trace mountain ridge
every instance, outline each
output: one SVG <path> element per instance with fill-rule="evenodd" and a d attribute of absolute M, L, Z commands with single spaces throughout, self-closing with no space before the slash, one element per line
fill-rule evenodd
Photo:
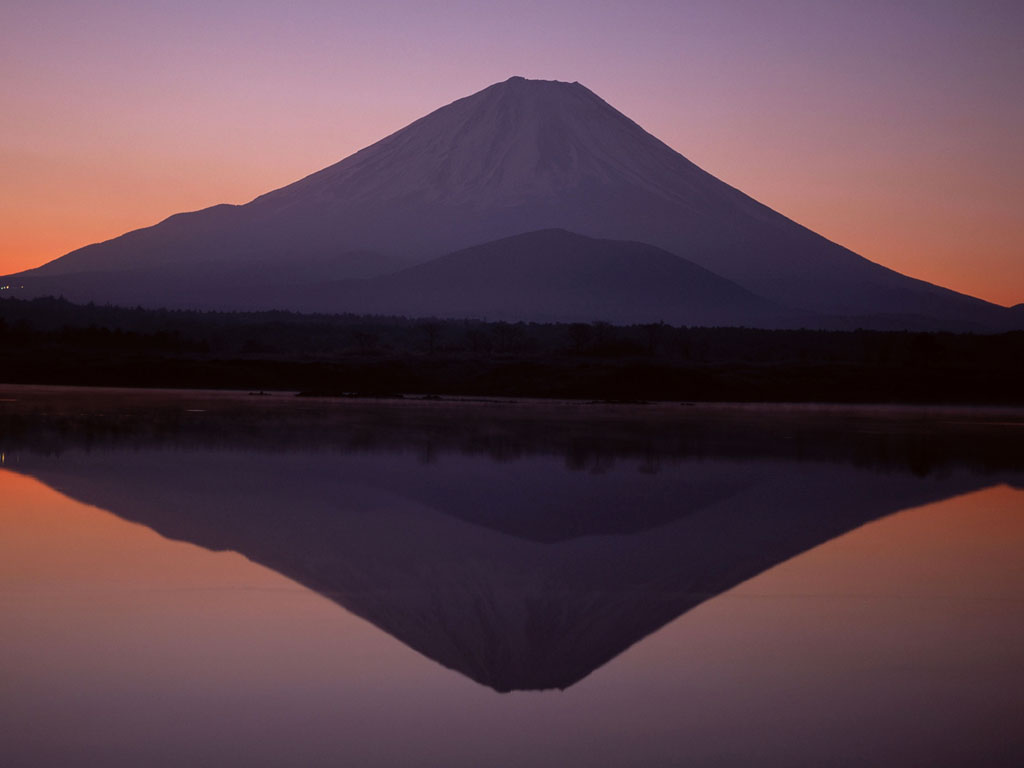
<path fill-rule="evenodd" d="M 236 264 L 243 269 L 270 263 L 293 284 L 312 286 L 353 277 L 372 277 L 467 248 L 520 234 L 559 227 L 592 238 L 641 242 L 668 251 L 779 305 L 820 315 L 923 315 L 952 330 L 1003 329 L 1020 325 L 1019 313 L 897 273 L 827 240 L 704 171 L 579 83 L 528 80 L 514 77 L 453 102 L 332 165 L 240 206 L 217 206 L 168 218 L 159 224 L 77 250 L 14 279 L 30 293 L 88 281 L 74 273 L 106 271 L 130 293 L 132 278 L 152 269 L 179 270 L 181 281 L 215 263 Z M 223 277 L 217 292 L 229 302 L 232 282 Z M 88 288 L 102 301 L 102 289 Z M 333 311 L 347 311 L 340 300 Z"/>
<path fill-rule="evenodd" d="M 513 321 L 524 315 L 541 322 L 604 321 L 626 324 L 664 321 L 676 325 L 710 325 L 740 322 L 754 327 L 798 323 L 802 316 L 789 312 L 685 259 L 645 243 L 597 239 L 555 228 L 520 234 L 466 248 L 386 276 L 325 285 L 307 292 L 308 309 L 326 308 L 339 298 L 353 311 L 379 315 L 397 314 Z M 322 290 L 320 304 L 312 297 Z"/>

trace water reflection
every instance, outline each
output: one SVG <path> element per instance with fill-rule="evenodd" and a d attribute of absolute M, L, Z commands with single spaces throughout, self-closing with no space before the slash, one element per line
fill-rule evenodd
<path fill-rule="evenodd" d="M 1019 418 L 1013 414 L 953 412 L 921 419 L 920 412 L 651 408 L 422 403 L 376 404 L 248 400 L 225 396 L 168 395 L 163 398 L 78 392 L 56 399 L 44 392 L 0 411 L 5 467 L 40 480 L 60 492 L 176 539 L 212 550 L 233 550 L 333 600 L 424 655 L 496 691 L 569 688 L 652 632 L 707 600 L 790 558 L 887 514 L 1001 483 L 1022 482 Z"/>

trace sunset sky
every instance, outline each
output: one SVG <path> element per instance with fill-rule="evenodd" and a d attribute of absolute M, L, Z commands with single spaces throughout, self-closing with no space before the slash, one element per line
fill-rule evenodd
<path fill-rule="evenodd" d="M 75 248 L 157 222 L 170 214 L 223 202 L 241 203 L 337 161 L 446 103 L 513 75 L 580 82 L 704 169 L 832 240 L 899 271 L 1004 304 L 1024 302 L 1024 4 L 1019 1 L 691 2 L 573 0 L 534 2 L 268 2 L 232 0 L 121 2 L 4 0 L 0 16 L 0 274 L 36 266 Z"/>

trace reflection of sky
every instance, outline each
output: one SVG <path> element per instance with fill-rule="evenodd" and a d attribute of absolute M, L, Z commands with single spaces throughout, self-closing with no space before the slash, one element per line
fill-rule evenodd
<path fill-rule="evenodd" d="M 511 75 L 580 81 L 707 170 L 829 238 L 899 270 L 1008 304 L 1024 300 L 1018 260 L 1022 240 L 1024 102 L 1019 97 L 1024 11 L 1018 2 L 716 2 L 448 2 L 442 6 L 409 0 L 373 3 L 173 2 L 40 2 L 0 6 L 0 163 L 0 273 L 36 265 L 69 250 L 169 216 L 219 202 L 242 202 L 338 160 L 437 107 Z"/>
<path fill-rule="evenodd" d="M 0 470 L 0 650 L 5 688 L 0 704 L 7 756 L 47 756 L 51 765 L 94 758 L 98 764 L 180 764 L 205 760 L 219 765 L 422 764 L 455 765 L 646 764 L 721 761 L 743 764 L 821 764 L 825 755 L 843 754 L 848 764 L 911 763 L 927 749 L 933 764 L 963 764 L 966 756 L 995 765 L 996 748 L 1009 757 L 1024 755 L 1016 719 L 1024 642 L 1024 580 L 1019 555 L 1024 542 L 1024 492 L 997 487 L 883 518 L 797 557 L 686 614 L 565 692 L 499 695 L 427 660 L 334 604 L 231 552 L 213 552 L 160 537 L 149 529 L 71 500 L 32 479 Z"/>

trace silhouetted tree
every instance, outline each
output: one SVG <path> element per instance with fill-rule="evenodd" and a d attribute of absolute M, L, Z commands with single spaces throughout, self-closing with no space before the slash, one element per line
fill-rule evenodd
<path fill-rule="evenodd" d="M 492 333 L 494 338 L 496 351 L 500 354 L 508 353 L 511 349 L 515 334 L 514 326 L 506 322 L 503 321 L 492 324 Z"/>
<path fill-rule="evenodd" d="M 419 327 L 426 337 L 428 354 L 433 355 L 436 349 L 437 340 L 440 333 L 441 327 L 439 322 L 431 320 L 419 323 Z"/>
<path fill-rule="evenodd" d="M 648 354 L 653 356 L 657 349 L 660 340 L 666 327 L 664 322 L 646 324 L 641 327 L 645 334 L 647 350 Z"/>
<path fill-rule="evenodd" d="M 493 346 L 490 338 L 483 332 L 475 328 L 467 328 L 466 333 L 466 344 L 471 354 L 476 355 L 490 355 Z"/>
<path fill-rule="evenodd" d="M 609 345 L 613 340 L 615 335 L 614 326 L 607 322 L 603 321 L 594 321 L 591 325 L 595 346 L 602 347 Z"/>
<path fill-rule="evenodd" d="M 359 349 L 361 354 L 370 354 L 376 350 L 379 342 L 378 334 L 361 328 L 353 333 L 353 338 Z"/>
<path fill-rule="evenodd" d="M 582 323 L 571 323 L 567 328 L 573 348 L 577 352 L 582 352 L 587 346 L 593 338 L 594 334 L 593 328 L 590 325 Z"/>

